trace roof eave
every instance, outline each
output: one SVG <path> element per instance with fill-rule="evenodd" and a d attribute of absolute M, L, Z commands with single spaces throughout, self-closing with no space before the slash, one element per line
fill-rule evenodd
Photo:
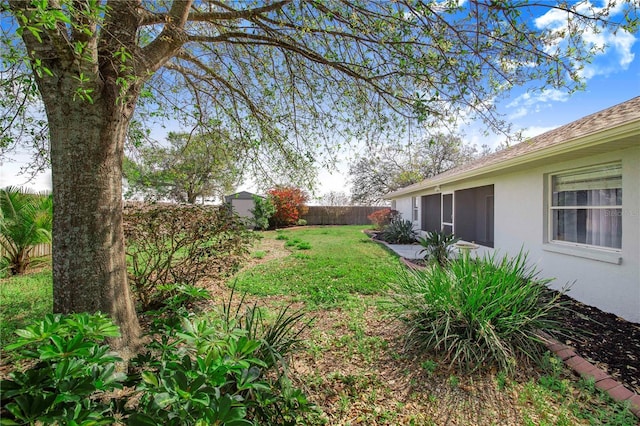
<path fill-rule="evenodd" d="M 466 171 L 441 178 L 437 176 L 413 185 L 406 187 L 385 195 L 384 199 L 391 200 L 398 197 L 427 190 L 427 189 L 468 179 L 508 169 L 525 166 L 530 163 L 557 155 L 610 142 L 635 135 L 640 135 L 640 119 L 636 119 L 621 125 L 583 136 L 534 151 L 512 158 L 507 159 Z"/>

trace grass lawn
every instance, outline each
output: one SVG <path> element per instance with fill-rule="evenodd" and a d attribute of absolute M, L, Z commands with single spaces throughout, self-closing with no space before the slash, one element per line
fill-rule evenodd
<path fill-rule="evenodd" d="M 263 262 L 242 270 L 229 284 L 254 296 L 259 302 L 276 307 L 288 303 L 305 308 L 316 320 L 306 335 L 306 350 L 295 355 L 291 362 L 291 371 L 295 381 L 321 409 L 324 422 L 330 425 L 585 425 L 593 424 L 637 425 L 637 419 L 626 409 L 594 389 L 593 383 L 579 379 L 551 355 L 545 369 L 521 371 L 517 377 L 508 377 L 496 372 L 466 375 L 452 369 L 433 354 L 407 351 L 404 347 L 402 324 L 390 317 L 384 305 L 388 283 L 394 281 L 401 266 L 397 258 L 361 232 L 364 227 L 302 227 L 264 233 L 265 237 L 255 251 Z M 280 255 L 270 256 L 270 251 L 278 251 Z"/>
<path fill-rule="evenodd" d="M 266 232 L 249 257 L 247 266 L 226 283 L 216 283 L 216 300 L 229 295 L 231 286 L 248 293 L 250 300 L 274 308 L 289 304 L 305 310 L 315 321 L 305 333 L 305 348 L 293 356 L 289 364 L 292 379 L 322 411 L 315 423 L 333 425 L 636 425 L 637 420 L 631 413 L 594 389 L 593 383 L 578 379 L 551 356 L 545 369 L 520 370 L 516 377 L 508 377 L 497 372 L 467 375 L 450 368 L 437 355 L 406 350 L 404 346 L 402 324 L 390 317 L 384 304 L 388 283 L 393 282 L 402 265 L 396 257 L 362 233 L 363 227 L 299 227 L 276 232 Z M 3 347 L 9 340 L 13 330 L 51 310 L 51 272 L 42 272 L 0 281 L 0 299 Z"/>
<path fill-rule="evenodd" d="M 400 265 L 399 261 L 370 239 L 362 230 L 367 227 L 337 227 L 304 227 L 264 233 L 266 239 L 281 241 L 290 252 L 286 257 L 256 265 L 237 276 L 236 289 L 258 295 L 286 295 L 305 301 L 308 307 L 337 307 L 366 295 L 384 294 L 388 282 L 393 279 Z M 257 250 L 258 255 L 264 250 Z"/>
<path fill-rule="evenodd" d="M 51 269 L 47 268 L 42 271 L 9 278 L 0 279 L 0 341 L 3 347 L 14 340 L 14 330 L 25 326 L 51 312 L 53 308 L 52 279 Z"/>

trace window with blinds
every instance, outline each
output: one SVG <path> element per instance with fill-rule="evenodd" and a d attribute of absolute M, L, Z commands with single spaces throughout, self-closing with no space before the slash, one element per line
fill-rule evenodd
<path fill-rule="evenodd" d="M 559 174 L 551 176 L 550 228 L 552 241 L 571 243 L 588 246 L 621 249 L 622 243 L 622 167 L 620 163 L 613 163 Z"/>

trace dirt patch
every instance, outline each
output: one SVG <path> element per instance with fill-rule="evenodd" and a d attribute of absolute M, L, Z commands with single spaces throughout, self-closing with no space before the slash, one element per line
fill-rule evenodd
<path fill-rule="evenodd" d="M 308 344 L 307 351 L 295 354 L 290 365 L 293 379 L 322 410 L 330 425 L 386 425 L 409 424 L 466 425 L 501 424 L 524 424 L 531 413 L 518 402 L 519 388 L 523 385 L 517 383 L 501 389 L 495 372 L 470 375 L 455 371 L 432 354 L 407 351 L 403 346 L 403 329 L 400 323 L 388 317 L 376 307 L 368 303 L 365 310 L 353 313 L 337 310 L 317 312 L 316 322 L 306 337 Z M 527 377 L 536 377 L 536 373 L 527 371 Z"/>

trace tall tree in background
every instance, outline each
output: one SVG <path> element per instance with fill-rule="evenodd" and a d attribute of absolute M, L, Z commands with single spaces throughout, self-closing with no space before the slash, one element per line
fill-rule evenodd
<path fill-rule="evenodd" d="M 426 137 L 419 142 L 408 146 L 393 145 L 380 148 L 368 155 L 357 158 L 351 165 L 349 171 L 353 201 L 362 204 L 378 204 L 382 202 L 385 195 L 399 188 L 413 184 L 472 160 L 488 152 L 485 148 L 480 154 L 476 147 L 464 144 L 460 137 L 438 133 L 432 136 Z"/>
<path fill-rule="evenodd" d="M 127 130 L 137 108 L 141 118 L 161 109 L 168 115 L 190 116 L 206 129 L 212 117 L 238 137 L 246 149 L 255 151 L 256 169 L 263 171 L 310 171 L 336 141 L 358 135 L 358 130 L 376 128 L 389 131 L 395 114 L 413 115 L 428 121 L 446 120 L 461 111 L 484 118 L 492 129 L 502 129 L 504 124 L 494 113 L 494 99 L 506 89 L 533 81 L 532 90 L 548 87 L 580 87 L 579 66 L 596 48 L 580 37 L 583 27 L 620 29 L 621 25 L 608 19 L 610 7 L 596 8 L 584 1 L 574 4 L 484 0 L 467 2 L 426 0 L 373 1 L 218 1 L 66 0 L 3 0 L 0 6 L 4 60 L 22 77 L 2 85 L 36 87 L 46 111 L 54 197 L 53 273 L 54 279 L 54 308 L 56 312 L 108 311 L 122 330 L 121 346 L 133 345 L 140 330 L 127 286 L 122 225 L 122 166 Z M 538 28 L 532 18 L 548 10 L 566 12 L 566 30 Z M 615 10 L 624 25 L 637 20 L 633 3 L 626 3 Z M 1 116 L 12 116 L 12 104 Z M 2 135 L 0 143 L 10 144 Z"/>
<path fill-rule="evenodd" d="M 351 197 L 347 194 L 341 191 L 331 191 L 324 194 L 317 200 L 320 206 L 349 206 L 353 205 Z"/>
<path fill-rule="evenodd" d="M 146 145 L 139 148 L 136 156 L 126 157 L 123 170 L 129 189 L 126 195 L 142 194 L 147 199 L 155 200 L 165 198 L 193 204 L 201 197 L 221 198 L 237 185 L 242 176 L 242 154 L 228 137 L 218 132 L 194 135 L 186 133 L 169 133 L 167 140 L 169 147 Z"/>

